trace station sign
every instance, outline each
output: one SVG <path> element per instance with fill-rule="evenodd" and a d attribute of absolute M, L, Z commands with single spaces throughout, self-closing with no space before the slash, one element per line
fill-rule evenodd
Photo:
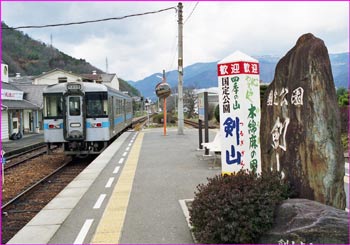
<path fill-rule="evenodd" d="M 23 100 L 23 96 L 24 92 L 22 91 L 17 90 L 13 90 L 1 89 L 1 98 L 4 100 Z"/>
<path fill-rule="evenodd" d="M 204 120 L 205 115 L 204 102 L 204 92 L 199 94 L 198 95 L 198 112 L 199 120 L 205 121 Z"/>
<path fill-rule="evenodd" d="M 237 50 L 236 52 L 219 62 L 217 66 L 219 94 L 220 118 L 220 127 L 222 150 L 221 154 L 222 166 L 222 174 L 230 174 L 237 172 L 241 169 L 247 169 L 259 173 L 261 172 L 261 162 L 259 134 L 260 124 L 260 101 L 259 68 L 259 62 L 251 57 Z"/>

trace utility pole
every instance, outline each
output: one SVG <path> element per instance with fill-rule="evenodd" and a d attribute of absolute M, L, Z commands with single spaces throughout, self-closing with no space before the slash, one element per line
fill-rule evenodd
<path fill-rule="evenodd" d="M 182 17 L 183 11 L 183 6 L 181 2 L 179 2 L 178 5 L 178 134 L 183 136 L 184 132 L 184 122 L 183 103 L 183 15 Z"/>
<path fill-rule="evenodd" d="M 163 133 L 165 137 L 166 135 L 167 119 L 167 110 L 166 105 L 167 107 L 166 100 L 168 98 L 164 97 L 163 100 Z M 165 83 L 166 83 L 165 70 L 163 70 L 163 75 L 162 82 Z"/>

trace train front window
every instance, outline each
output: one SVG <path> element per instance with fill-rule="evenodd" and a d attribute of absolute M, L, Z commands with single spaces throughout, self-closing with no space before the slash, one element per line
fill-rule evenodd
<path fill-rule="evenodd" d="M 98 117 L 108 117 L 108 102 L 107 97 L 108 99 L 107 93 L 103 92 L 96 92 L 92 93 L 86 93 L 86 103 L 87 117 L 93 118 Z"/>
<path fill-rule="evenodd" d="M 45 95 L 44 96 L 44 117 L 49 118 L 63 117 L 63 99 L 61 94 L 47 94 Z"/>
<path fill-rule="evenodd" d="M 79 116 L 81 113 L 80 107 L 81 109 L 80 102 L 80 97 L 69 97 L 69 112 L 70 116 Z"/>

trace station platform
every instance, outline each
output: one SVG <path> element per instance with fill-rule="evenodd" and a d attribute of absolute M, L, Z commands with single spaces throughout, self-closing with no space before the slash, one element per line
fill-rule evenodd
<path fill-rule="evenodd" d="M 7 244 L 113 244 L 122 243 L 126 244 L 155 243 L 189 244 L 194 243 L 179 200 L 192 199 L 198 185 L 207 182 L 207 178 L 220 174 L 220 168 L 212 168 L 212 161 L 200 160 L 199 155 L 203 155 L 204 151 L 198 151 L 198 129 L 185 129 L 184 135 L 177 135 L 177 128 L 169 128 L 165 137 L 162 128 L 156 128 L 137 131 L 130 130 L 121 135 L 39 213 L 21 230 L 10 240 Z M 215 132 L 211 132 L 209 140 L 213 139 Z"/>
<path fill-rule="evenodd" d="M 8 157 L 19 153 L 20 152 L 34 148 L 41 145 L 45 145 L 44 141 L 44 137 L 43 133 L 31 133 L 29 134 L 25 134 L 21 139 L 15 140 L 10 140 L 2 141 L 1 144 L 1 148 L 5 153 L 5 157 Z"/>

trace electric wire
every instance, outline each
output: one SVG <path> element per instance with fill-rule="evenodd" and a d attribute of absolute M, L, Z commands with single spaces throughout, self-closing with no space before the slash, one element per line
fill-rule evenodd
<path fill-rule="evenodd" d="M 160 10 L 147 12 L 136 14 L 132 14 L 119 17 L 114 17 L 102 19 L 93 20 L 76 22 L 62 23 L 58 24 L 38 25 L 23 26 L 13 27 L 2 27 L 3 30 L 10 29 L 22 29 L 37 28 L 41 28 L 54 27 L 63 26 L 76 25 L 92 23 L 107 21 L 114 20 L 120 20 L 132 17 L 144 16 L 145 15 L 155 14 L 174 9 L 175 10 L 177 11 L 177 7 L 170 7 L 168 8 L 162 9 Z"/>
<path fill-rule="evenodd" d="M 186 23 L 192 15 L 199 3 L 200 2 L 196 2 L 196 3 L 194 7 L 189 15 L 184 22 L 184 26 Z"/>

